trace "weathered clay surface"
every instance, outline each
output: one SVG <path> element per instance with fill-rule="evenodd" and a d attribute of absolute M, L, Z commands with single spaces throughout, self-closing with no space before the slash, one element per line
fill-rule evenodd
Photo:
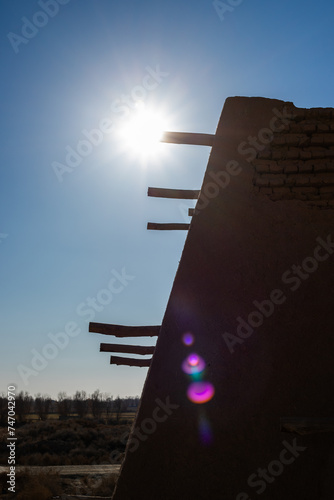
<path fill-rule="evenodd" d="M 218 127 L 202 188 L 173 286 L 155 351 L 142 396 L 142 401 L 113 500 L 247 500 L 259 498 L 263 500 L 329 500 L 334 498 L 334 437 L 332 433 L 319 433 L 300 436 L 281 432 L 280 417 L 334 417 L 333 381 L 334 325 L 333 289 L 334 285 L 334 222 L 332 181 L 333 171 L 333 110 L 300 110 L 291 103 L 268 99 L 235 97 L 226 101 Z M 186 397 L 190 380 L 180 366 L 191 351 L 205 359 L 206 367 L 203 377 L 214 385 L 216 395 L 206 404 L 194 404 Z M 205 445 L 199 434 L 204 422 L 212 432 L 212 442 Z M 185 332 L 191 332 L 196 340 L 191 347 L 184 345 L 182 338 Z M 254 326 L 240 328 L 242 321 Z"/>

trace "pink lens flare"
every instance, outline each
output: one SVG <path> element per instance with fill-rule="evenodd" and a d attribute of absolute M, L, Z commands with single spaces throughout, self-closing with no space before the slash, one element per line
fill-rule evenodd
<path fill-rule="evenodd" d="M 189 364 L 193 367 L 198 366 L 199 362 L 199 356 L 195 354 L 191 354 L 188 358 L 188 360 Z"/>
<path fill-rule="evenodd" d="M 215 391 L 214 387 L 211 383 L 207 382 L 193 382 L 189 387 L 187 393 L 188 399 L 193 402 L 197 404 L 201 404 L 205 403 L 209 401 L 213 398 Z"/>
<path fill-rule="evenodd" d="M 189 332 L 188 332 L 184 334 L 182 338 L 184 344 L 188 346 L 191 346 L 194 342 L 194 336 Z"/>
<path fill-rule="evenodd" d="M 202 372 L 205 368 L 205 363 L 203 359 L 198 355 L 194 353 L 192 353 L 186 358 L 182 364 L 182 368 L 184 372 L 190 375 L 195 374 Z"/>

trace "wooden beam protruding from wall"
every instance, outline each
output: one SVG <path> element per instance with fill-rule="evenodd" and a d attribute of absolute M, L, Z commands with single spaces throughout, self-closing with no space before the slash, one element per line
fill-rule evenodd
<path fill-rule="evenodd" d="M 199 197 L 200 191 L 198 190 L 176 189 L 161 188 L 149 187 L 148 190 L 148 196 L 153 197 L 167 198 L 178 199 L 196 199 Z"/>
<path fill-rule="evenodd" d="M 100 352 L 108 352 L 125 353 L 142 355 L 146 355 L 153 354 L 155 349 L 155 346 L 143 346 L 125 345 L 117 344 L 101 343 L 100 346 Z"/>
<path fill-rule="evenodd" d="M 188 230 L 191 224 L 187 223 L 155 223 L 149 222 L 147 225 L 147 229 L 150 230 Z"/>
<path fill-rule="evenodd" d="M 110 364 L 121 365 L 131 366 L 144 367 L 149 367 L 151 362 L 151 358 L 146 359 L 128 358 L 117 356 L 111 356 L 110 359 Z"/>
<path fill-rule="evenodd" d="M 177 144 L 192 145 L 208 146 L 212 147 L 215 135 L 213 134 L 195 133 L 177 132 L 165 131 L 160 141 L 160 142 Z"/>
<path fill-rule="evenodd" d="M 161 326 L 129 326 L 109 324 L 89 322 L 89 332 L 99 333 L 106 335 L 111 335 L 117 337 L 149 337 L 158 336 Z"/>

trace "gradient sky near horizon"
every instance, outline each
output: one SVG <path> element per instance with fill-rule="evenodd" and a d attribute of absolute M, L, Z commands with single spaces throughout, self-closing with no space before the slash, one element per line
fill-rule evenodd
<path fill-rule="evenodd" d="M 104 336 L 88 333 L 88 321 L 133 325 L 161 324 L 187 233 L 146 231 L 147 222 L 188 222 L 187 210 L 194 202 L 147 198 L 147 186 L 190 189 L 200 189 L 210 151 L 207 147 L 160 144 L 158 152 L 145 162 L 125 148 L 116 132 L 131 115 L 138 100 L 165 117 L 170 130 L 193 132 L 215 133 L 225 99 L 230 96 L 259 96 L 291 101 L 298 107 L 334 107 L 333 30 L 334 6 L 333 2 L 244 0 L 223 3 L 207 1 L 62 0 L 0 0 L 1 59 L 0 284 L 1 378 L 0 393 L 13 383 L 33 395 L 41 392 L 56 397 L 60 390 L 72 395 L 77 389 L 92 393 L 96 388 L 117 396 L 141 395 L 147 368 L 109 366 L 109 353 L 99 353 L 99 343 L 115 341 Z M 63 348 L 51 349 L 45 366 L 34 369 L 32 361 L 65 327 L 72 335 L 57 336 L 69 343 Z M 90 137 L 98 143 L 85 150 L 82 141 L 103 123 L 109 123 L 110 131 Z M 69 167 L 58 177 L 54 168 L 55 162 Z M 113 297 L 102 292 L 110 282 Z M 152 344 L 149 339 L 138 342 L 129 338 L 128 343 Z M 70 168 L 66 160 L 68 151 L 72 152 Z M 98 297 L 97 308 L 87 304 Z M 78 149 L 86 155 L 72 156 Z"/>

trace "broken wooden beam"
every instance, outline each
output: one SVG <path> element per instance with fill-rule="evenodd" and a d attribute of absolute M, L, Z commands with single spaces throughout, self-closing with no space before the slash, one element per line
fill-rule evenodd
<path fill-rule="evenodd" d="M 281 432 L 286 432 L 293 433 L 301 435 L 311 434 L 322 433 L 334 432 L 334 418 L 294 417 L 285 417 L 280 419 Z"/>
<path fill-rule="evenodd" d="M 147 229 L 150 230 L 188 230 L 191 224 L 187 223 L 155 223 L 149 222 L 147 225 Z"/>
<path fill-rule="evenodd" d="M 190 145 L 212 146 L 214 139 L 215 135 L 213 134 L 195 133 L 177 132 L 165 131 L 160 141 L 166 143 Z"/>
<path fill-rule="evenodd" d="M 89 322 L 89 332 L 99 333 L 106 335 L 111 335 L 117 337 L 149 337 L 158 336 L 161 326 L 129 326 L 110 324 L 99 323 Z"/>
<path fill-rule="evenodd" d="M 131 366 L 144 367 L 149 367 L 151 362 L 151 358 L 146 359 L 128 358 L 117 356 L 111 356 L 110 359 L 110 364 L 121 365 Z"/>
<path fill-rule="evenodd" d="M 143 355 L 153 354 L 155 349 L 155 346 L 145 346 L 125 345 L 117 344 L 101 343 L 100 346 L 100 352 L 108 352 L 125 353 Z"/>
<path fill-rule="evenodd" d="M 153 197 L 167 198 L 180 199 L 196 199 L 199 197 L 200 191 L 198 190 L 175 189 L 174 189 L 148 187 L 148 196 Z"/>

